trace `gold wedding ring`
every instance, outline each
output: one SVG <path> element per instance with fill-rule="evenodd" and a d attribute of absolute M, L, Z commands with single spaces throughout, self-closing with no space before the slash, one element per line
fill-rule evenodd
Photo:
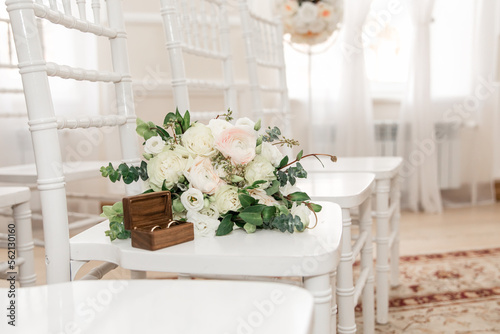
<path fill-rule="evenodd" d="M 152 227 L 151 232 L 152 232 L 156 229 L 162 229 L 160 225 L 154 225 L 156 226 Z"/>
<path fill-rule="evenodd" d="M 177 224 L 178 222 L 174 220 L 172 221 L 168 224 L 167 228 L 171 228 L 169 227 L 173 224 Z"/>

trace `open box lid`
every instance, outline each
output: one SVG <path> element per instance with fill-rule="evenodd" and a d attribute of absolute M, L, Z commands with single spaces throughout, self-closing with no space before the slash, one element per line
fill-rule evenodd
<path fill-rule="evenodd" d="M 164 222 L 168 222 L 172 220 L 172 206 L 171 193 L 168 191 L 162 191 L 160 192 L 156 192 L 132 196 L 123 198 L 124 224 L 125 229 L 132 230 L 138 227 L 145 227 L 149 226 L 153 223 Z"/>

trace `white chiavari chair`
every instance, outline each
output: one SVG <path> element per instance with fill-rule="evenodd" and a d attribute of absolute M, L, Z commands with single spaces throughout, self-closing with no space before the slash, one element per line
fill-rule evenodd
<path fill-rule="evenodd" d="M 135 131 L 135 114 L 128 60 L 126 37 L 120 0 L 106 0 L 107 18 L 101 21 L 101 0 L 76 1 L 77 8 L 73 8 L 69 0 L 63 0 L 61 5 L 57 1 L 27 0 L 7 0 L 6 4 L 11 22 L 26 103 L 37 172 L 37 185 L 40 192 L 43 222 L 48 283 L 56 283 L 70 280 L 70 255 L 67 200 L 65 182 L 65 170 L 61 156 L 61 143 L 57 132 L 62 129 L 74 130 L 90 128 L 115 127 L 119 129 L 120 143 L 123 161 L 129 164 L 139 164 L 140 158 Z M 37 17 L 47 22 L 63 27 L 109 40 L 113 72 L 84 69 L 55 63 L 45 59 L 40 35 L 37 29 Z M 103 116 L 97 115 L 84 115 L 77 117 L 66 117 L 58 116 L 54 109 L 53 98 L 49 81 L 49 76 L 82 81 L 113 84 L 116 92 L 116 114 Z M 141 192 L 140 184 L 135 183 L 127 187 L 127 194 L 137 194 Z M 92 166 L 88 173 L 98 174 L 99 166 Z M 103 271 L 98 269 L 93 274 L 102 275 Z M 115 266 L 106 264 L 105 270 Z"/>
<path fill-rule="evenodd" d="M 226 112 L 231 109 L 235 117 L 238 112 L 236 92 L 233 74 L 233 67 L 230 43 L 230 34 L 226 4 L 225 0 L 195 0 L 191 1 L 169 0 L 161 0 L 161 12 L 171 73 L 171 84 L 173 92 L 174 103 L 182 115 L 188 109 L 193 119 L 206 121 Z M 198 99 L 208 95 L 201 92 L 209 92 L 208 105 L 214 100 L 213 95 L 220 103 L 215 103 L 210 111 L 206 109 L 206 103 L 200 103 L 196 105 L 193 96 L 197 94 Z M 201 71 L 210 75 L 200 76 Z"/>
<path fill-rule="evenodd" d="M 0 80 L 0 101 L 5 101 L 14 106 L 14 110 L 8 110 L 0 109 L 0 118 L 6 119 L 9 125 L 13 125 L 16 129 L 18 150 L 22 153 L 22 158 L 13 163 L 9 161 L 8 165 L 0 166 L 0 183 L 12 186 L 27 186 L 32 190 L 36 190 L 37 174 L 35 165 L 33 161 L 33 151 L 32 146 L 27 144 L 25 139 L 29 137 L 29 130 L 20 125 L 27 122 L 27 113 L 25 107 L 20 108 L 17 97 L 19 96 L 24 98 L 22 86 L 18 71 L 18 67 L 10 20 L 9 18 L 0 17 L 0 33 L 4 33 L 1 39 L 2 43 L 2 51 L 0 55 L 0 70 L 7 71 L 8 76 L 0 76 L 4 80 Z M 76 181 L 90 179 L 94 179 L 99 176 L 99 168 L 109 162 L 101 161 L 84 161 L 77 163 L 63 163 L 66 177 L 66 181 Z M 100 222 L 104 219 L 95 214 L 86 213 L 82 210 L 72 210 L 67 213 L 71 217 L 70 229 L 75 229 Z M 74 204 L 83 199 L 94 201 L 113 201 L 117 197 L 103 194 L 97 195 L 85 194 L 74 192 L 68 192 L 67 196 Z M 37 27 L 40 37 L 42 51 L 46 51 L 43 41 L 43 29 L 41 20 L 37 18 Z M 34 210 L 33 219 L 40 220 L 41 216 L 39 210 Z M 36 245 L 43 246 L 43 241 L 35 240 Z M 69 135 L 65 137 L 65 139 L 72 139 Z"/>
<path fill-rule="evenodd" d="M 286 137 L 291 137 L 291 117 L 286 78 L 286 70 L 284 57 L 282 36 L 283 32 L 281 21 L 269 19 L 257 14 L 249 9 L 248 1 L 238 0 L 242 31 L 245 47 L 245 52 L 251 96 L 253 117 L 265 120 L 265 124 L 278 125 Z"/>
<path fill-rule="evenodd" d="M 354 172 L 359 173 L 375 173 L 375 185 L 373 191 L 373 206 L 372 214 L 376 219 L 376 278 L 377 322 L 383 324 L 388 322 L 389 285 L 395 286 L 399 285 L 399 230 L 400 208 L 399 172 L 403 160 L 399 157 L 340 157 L 335 164 L 328 163 L 325 158 L 325 163 L 320 164 L 312 160 L 304 161 L 303 165 L 309 173 L 337 172 L 346 173 Z M 246 47 L 246 53 L 252 96 L 255 110 L 259 111 L 263 110 L 260 100 L 261 94 L 258 94 L 261 87 L 258 80 L 260 73 L 257 65 L 269 63 L 264 59 L 259 59 L 259 55 L 273 54 L 279 63 L 283 61 L 281 69 L 283 80 L 281 86 L 282 101 L 289 111 L 285 74 L 285 66 L 283 58 L 283 42 L 281 24 L 282 20 L 278 17 L 271 21 L 249 10 L 248 1 L 240 0 L 240 12 L 242 16 L 242 26 Z M 274 41 L 266 47 L 260 46 L 267 37 L 260 37 L 262 31 L 269 32 L 274 30 L 278 31 L 276 40 L 269 36 L 266 41 Z M 284 120 L 289 127 L 290 116 Z M 290 114 L 284 111 L 284 115 Z"/>
<path fill-rule="evenodd" d="M 8 249 L 7 262 L 0 262 L 0 276 L 9 280 L 13 285 L 17 280 L 21 287 L 28 286 L 34 286 L 36 282 L 35 266 L 34 261 L 34 246 L 32 236 L 31 216 L 30 203 L 30 190 L 26 187 L 0 187 L 0 207 L 10 207 L 12 210 L 13 223 L 8 223 L 6 235 L 0 235 L 0 244 Z"/>

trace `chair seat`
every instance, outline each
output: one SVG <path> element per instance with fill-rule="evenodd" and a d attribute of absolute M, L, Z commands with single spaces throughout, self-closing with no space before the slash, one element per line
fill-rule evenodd
<path fill-rule="evenodd" d="M 148 251 L 131 247 L 131 239 L 110 241 L 104 233 L 108 228 L 108 221 L 96 225 L 70 239 L 72 260 L 101 260 L 114 263 L 126 269 L 198 274 L 226 275 L 275 276 L 311 276 L 327 274 L 335 269 L 339 262 L 342 225 L 340 207 L 333 203 L 321 203 L 323 209 L 318 215 L 318 225 L 301 233 L 283 233 L 277 230 L 263 230 L 249 235 L 243 229 L 236 229 L 227 236 L 210 238 L 198 238 L 192 241 L 155 251 Z M 311 268 L 302 264 L 310 262 L 320 264 Z M 315 218 L 311 215 L 311 226 Z M 322 259 L 319 263 L 318 258 Z"/>
<path fill-rule="evenodd" d="M 66 181 L 73 181 L 95 177 L 99 177 L 101 175 L 100 171 L 100 167 L 109 165 L 109 161 L 80 161 L 78 162 L 67 162 L 63 164 L 63 171 Z M 36 185 L 37 179 L 37 173 L 35 164 L 27 164 L 23 165 L 19 165 L 2 167 L 0 169 L 0 182 L 11 183 L 16 183 L 30 185 Z"/>
<path fill-rule="evenodd" d="M 239 328 L 249 333 L 279 333 L 302 334 L 308 333 L 313 309 L 313 297 L 304 289 L 277 283 L 220 281 L 150 280 L 102 280 L 100 281 L 81 281 L 17 289 L 16 294 L 16 312 L 18 316 L 16 324 L 19 333 L 66 333 L 78 328 L 80 333 L 214 333 L 234 333 Z M 0 292 L 1 305 L 7 305 L 8 289 L 2 288 Z M 1 322 L 0 330 L 3 334 L 7 326 L 8 318 Z"/>
<path fill-rule="evenodd" d="M 315 159 L 310 159 L 302 160 L 301 163 L 308 172 L 357 172 L 365 172 L 374 173 L 376 179 L 390 179 L 398 172 L 403 160 L 401 157 L 342 157 L 338 158 L 337 162 L 333 163 L 327 158 L 321 157 L 324 167 Z"/>
<path fill-rule="evenodd" d="M 357 206 L 364 202 L 371 193 L 371 189 L 375 176 L 373 173 L 336 173 L 332 172 L 318 173 L 311 172 L 306 179 L 297 179 L 297 186 L 309 195 L 313 201 L 333 201 L 338 204 L 343 208 L 349 208 Z"/>
<path fill-rule="evenodd" d="M 11 206 L 29 201 L 30 197 L 30 192 L 29 188 L 25 187 L 0 187 L 0 202 L 2 207 L 6 207 Z"/>

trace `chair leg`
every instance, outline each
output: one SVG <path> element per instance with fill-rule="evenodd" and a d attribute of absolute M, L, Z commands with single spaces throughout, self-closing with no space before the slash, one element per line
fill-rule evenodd
<path fill-rule="evenodd" d="M 331 313 L 332 293 L 332 289 L 330 285 L 330 275 L 328 274 L 310 277 L 304 277 L 304 288 L 308 290 L 314 297 L 314 303 L 313 326 L 312 333 L 315 334 L 331 333 Z"/>
<path fill-rule="evenodd" d="M 397 176 L 393 182 L 391 194 L 391 200 L 395 203 L 396 207 L 391 220 L 391 230 L 394 234 L 394 238 L 391 249 L 391 256 L 390 261 L 391 271 L 391 286 L 394 287 L 399 286 L 399 233 L 400 211 L 400 193 L 399 180 Z"/>
<path fill-rule="evenodd" d="M 376 203 L 377 210 L 376 215 L 376 288 L 376 296 L 377 310 L 376 319 L 379 324 L 386 324 L 388 321 L 388 309 L 389 287 L 389 213 L 389 202 L 390 180 L 378 180 L 376 184 Z"/>
<path fill-rule="evenodd" d="M 363 247 L 361 250 L 361 269 L 364 270 L 368 269 L 368 274 L 362 293 L 363 323 L 363 330 L 364 334 L 373 334 L 375 330 L 374 298 L 374 286 L 373 263 L 372 227 L 371 208 L 371 198 L 369 197 L 360 207 L 360 234 L 366 232 L 367 237 Z"/>
<path fill-rule="evenodd" d="M 16 248 L 18 253 L 18 257 L 24 258 L 24 263 L 19 268 L 19 280 L 20 286 L 34 286 L 36 283 L 36 277 L 34 263 L 34 245 L 32 235 L 31 212 L 29 202 L 26 202 L 13 206 L 13 216 L 16 229 Z"/>
<path fill-rule="evenodd" d="M 337 316 L 338 310 L 336 296 L 336 280 L 337 272 L 335 269 L 334 271 L 330 273 L 330 285 L 333 291 L 332 295 L 331 314 L 331 333 L 336 333 L 337 323 Z"/>
<path fill-rule="evenodd" d="M 340 263 L 338 268 L 337 289 L 337 293 L 338 313 L 339 317 L 338 322 L 338 332 L 341 334 L 347 334 L 356 333 L 354 296 L 353 275 L 353 255 L 351 243 L 351 219 L 350 210 L 347 208 L 342 208 L 342 218 L 343 222 L 342 237 L 342 246 Z"/>

